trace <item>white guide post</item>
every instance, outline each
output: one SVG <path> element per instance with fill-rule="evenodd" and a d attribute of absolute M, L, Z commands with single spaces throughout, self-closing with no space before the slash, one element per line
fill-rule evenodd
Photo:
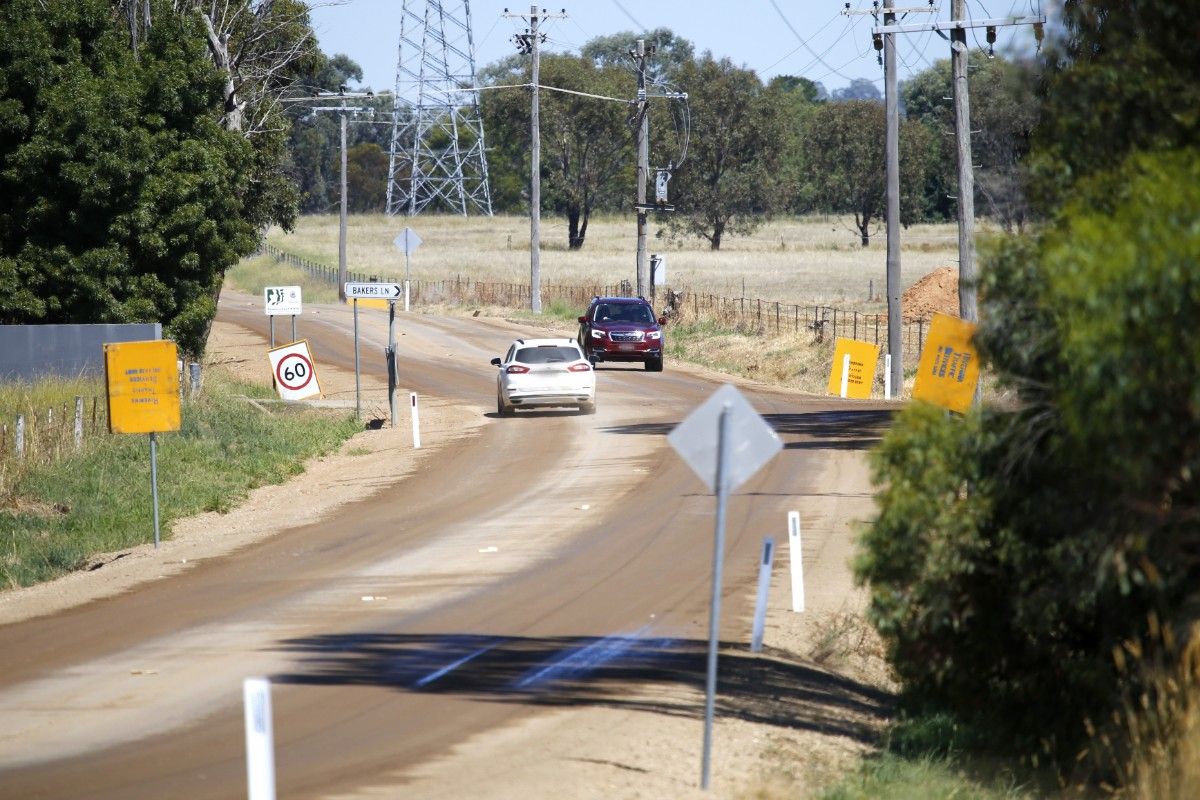
<path fill-rule="evenodd" d="M 248 800 L 276 800 L 272 713 L 269 680 L 264 678 L 247 678 L 244 682 L 244 710 L 247 766 Z"/>
<path fill-rule="evenodd" d="M 800 516 L 798 511 L 790 511 L 788 517 L 790 568 L 792 588 L 792 608 L 794 612 L 801 612 L 805 611 L 803 572 Z"/>
<path fill-rule="evenodd" d="M 421 449 L 419 414 L 418 397 L 416 393 L 410 393 L 411 416 L 413 443 L 414 449 Z"/>

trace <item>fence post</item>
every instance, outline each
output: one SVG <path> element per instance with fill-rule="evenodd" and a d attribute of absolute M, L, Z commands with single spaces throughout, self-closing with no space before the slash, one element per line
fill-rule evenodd
<path fill-rule="evenodd" d="M 923 347 L 923 318 L 918 320 L 918 339 L 917 356 L 919 360 Z"/>
<path fill-rule="evenodd" d="M 853 338 L 857 341 L 858 315 L 857 309 L 853 313 Z"/>
<path fill-rule="evenodd" d="M 74 445 L 76 450 L 81 449 L 83 437 L 83 400 L 82 396 L 75 396 L 75 403 L 74 434 Z"/>

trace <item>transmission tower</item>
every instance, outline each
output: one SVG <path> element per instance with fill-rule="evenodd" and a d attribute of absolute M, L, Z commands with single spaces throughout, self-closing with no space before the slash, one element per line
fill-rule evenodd
<path fill-rule="evenodd" d="M 470 206 L 488 215 L 492 214 L 482 120 L 476 92 L 463 90 L 475 86 L 475 66 L 469 2 L 451 3 L 434 0 L 403 0 L 390 152 L 386 210 L 388 215 L 404 214 L 415 215 L 431 205 L 466 216 Z"/>

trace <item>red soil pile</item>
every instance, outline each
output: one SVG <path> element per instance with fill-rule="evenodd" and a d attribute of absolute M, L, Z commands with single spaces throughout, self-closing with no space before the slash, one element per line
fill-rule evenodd
<path fill-rule="evenodd" d="M 946 266 L 938 269 L 924 276 L 903 293 L 901 300 L 901 306 L 904 322 L 914 322 L 919 319 L 929 320 L 934 313 L 942 313 L 957 317 L 959 313 L 959 302 L 958 293 L 959 285 L 957 268 Z"/>

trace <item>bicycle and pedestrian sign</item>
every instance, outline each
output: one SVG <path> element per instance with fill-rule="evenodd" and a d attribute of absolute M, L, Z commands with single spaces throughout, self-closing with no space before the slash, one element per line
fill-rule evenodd
<path fill-rule="evenodd" d="M 282 400 L 298 400 L 320 395 L 321 391 L 314 364 L 306 340 L 302 340 L 270 350 L 268 354 L 277 391 Z"/>

